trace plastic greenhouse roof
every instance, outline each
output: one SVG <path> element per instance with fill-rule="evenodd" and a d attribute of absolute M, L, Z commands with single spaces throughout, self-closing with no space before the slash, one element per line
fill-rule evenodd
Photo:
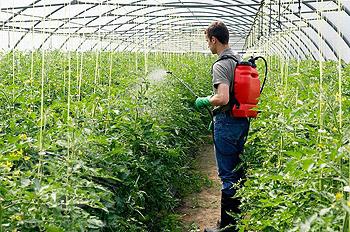
<path fill-rule="evenodd" d="M 44 49 L 80 50 L 155 51 L 184 52 L 192 51 L 209 52 L 204 38 L 204 30 L 213 20 L 220 20 L 226 23 L 230 32 L 230 45 L 240 52 L 278 54 L 283 56 L 303 58 L 310 57 L 316 59 L 342 59 L 346 62 L 350 62 L 350 27 L 346 24 L 350 23 L 350 0 L 325 0 L 321 1 L 309 0 L 244 0 L 235 1 L 221 0 L 140 0 L 136 1 L 128 0 L 34 0 L 0 0 L 0 13 L 0 49 L 5 50 L 17 49 L 21 50 Z"/>

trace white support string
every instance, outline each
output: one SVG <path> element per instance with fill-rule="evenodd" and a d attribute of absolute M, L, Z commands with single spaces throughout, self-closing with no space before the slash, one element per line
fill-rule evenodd
<path fill-rule="evenodd" d="M 143 14 L 142 19 L 143 19 L 142 21 L 144 25 L 143 28 L 143 44 L 144 60 L 144 72 L 145 76 L 147 75 L 148 71 L 148 51 L 147 46 L 148 46 L 146 34 L 146 30 L 150 29 L 149 28 L 149 24 L 145 22 L 145 19 Z M 146 6 L 143 7 L 146 8 Z"/>
<path fill-rule="evenodd" d="M 42 173 L 42 165 L 43 155 L 45 154 L 43 146 L 43 142 L 44 124 L 44 97 L 45 77 L 45 51 L 43 48 L 41 52 L 42 53 L 42 57 L 41 76 L 41 97 L 40 116 L 40 126 L 39 145 L 39 154 L 38 173 L 39 178 L 41 181 Z M 45 26 L 46 16 L 46 7 L 44 4 L 43 10 L 44 16 L 42 19 L 43 30 L 42 33 L 44 37 Z"/>
<path fill-rule="evenodd" d="M 341 52 L 341 48 L 339 45 L 338 50 L 338 55 L 339 53 L 338 60 L 338 96 L 337 96 L 339 104 L 339 107 L 338 118 L 340 132 L 342 129 L 342 106 L 342 67 Z M 338 18 L 339 26 L 342 22 L 341 15 L 343 5 L 342 7 L 342 5 L 341 0 L 338 0 Z M 340 30 L 340 26 L 336 28 L 339 36 L 340 38 L 342 35 L 342 34 Z"/>
<path fill-rule="evenodd" d="M 16 66 L 15 61 L 16 63 L 15 58 L 15 48 L 13 48 L 15 47 L 11 48 L 12 52 L 12 85 L 13 87 L 11 93 L 12 91 L 12 103 L 13 103 L 15 96 L 15 87 L 14 89 L 15 83 L 15 74 L 16 76 L 15 72 Z M 12 10 L 13 16 L 12 14 L 13 19 L 15 17 L 15 13 L 14 6 L 15 5 L 14 0 L 12 2 L 12 8 L 13 6 Z M 15 33 L 15 29 L 13 25 L 12 28 L 12 34 L 14 38 Z"/>
<path fill-rule="evenodd" d="M 34 41 L 34 16 L 30 19 L 32 19 L 31 36 L 32 41 L 31 58 L 30 78 L 31 99 L 31 103 L 30 107 L 32 111 L 34 110 L 34 106 L 33 102 L 34 98 L 33 90 L 34 74 L 34 56 L 35 52 Z M 35 9 L 34 4 L 33 4 L 32 8 L 33 10 Z"/>
<path fill-rule="evenodd" d="M 299 53 L 297 59 L 297 72 L 299 75 L 300 71 L 300 64 L 301 56 L 300 58 L 301 54 L 301 39 L 298 39 L 298 44 L 300 52 Z M 301 13 L 301 9 L 299 9 L 299 18 L 298 33 L 301 34 L 301 24 L 302 20 Z"/>
<path fill-rule="evenodd" d="M 320 73 L 319 78 L 319 128 L 322 129 L 323 127 L 323 104 L 324 106 L 323 97 L 323 62 L 322 58 L 323 44 L 321 32 L 321 27 L 322 17 L 323 13 L 321 8 L 319 11 L 318 9 L 318 19 L 320 23 L 319 27 L 317 28 L 319 41 L 319 69 Z M 323 4 L 323 0 L 319 1 Z"/>

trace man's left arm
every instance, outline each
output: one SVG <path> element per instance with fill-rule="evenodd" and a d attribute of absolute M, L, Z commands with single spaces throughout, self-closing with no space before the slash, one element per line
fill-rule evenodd
<path fill-rule="evenodd" d="M 210 98 L 210 104 L 214 106 L 219 106 L 228 104 L 229 100 L 229 87 L 227 84 L 223 83 L 219 84 L 218 83 L 217 89 L 217 93 Z"/>
<path fill-rule="evenodd" d="M 202 108 L 206 106 L 219 106 L 228 104 L 229 100 L 229 87 L 227 84 L 223 83 L 217 85 L 217 92 L 216 94 L 212 96 L 202 97 L 198 97 L 195 102 L 196 107 L 198 108 Z"/>

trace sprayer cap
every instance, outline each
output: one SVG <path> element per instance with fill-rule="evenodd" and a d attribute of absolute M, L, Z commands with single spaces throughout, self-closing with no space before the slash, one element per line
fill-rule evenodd
<path fill-rule="evenodd" d="M 240 65 L 249 66 L 253 66 L 253 64 L 251 62 L 247 61 L 243 61 L 238 63 Z"/>

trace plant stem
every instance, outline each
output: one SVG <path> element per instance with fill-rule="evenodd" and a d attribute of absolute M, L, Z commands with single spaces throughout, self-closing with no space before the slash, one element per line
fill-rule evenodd
<path fill-rule="evenodd" d="M 97 81 L 98 75 L 99 71 L 98 73 L 99 63 L 99 51 L 96 52 L 96 57 L 95 70 L 94 83 L 94 87 L 93 92 L 95 95 L 96 91 Z"/>
<path fill-rule="evenodd" d="M 40 154 L 39 158 L 38 173 L 39 177 L 41 178 L 40 172 L 41 174 L 41 169 L 43 145 L 43 135 L 44 117 L 44 89 L 45 67 L 45 52 L 43 49 L 42 54 L 42 58 L 41 77 L 41 96 L 40 119 L 40 128 L 39 147 Z"/>
<path fill-rule="evenodd" d="M 3 209 L 2 204 L 2 200 L 0 197 L 0 232 L 3 232 L 3 225 L 2 227 L 3 223 Z"/>
<path fill-rule="evenodd" d="M 78 99 L 80 102 L 81 98 L 81 88 L 82 82 L 83 66 L 83 57 L 84 53 L 82 52 L 81 51 L 80 64 L 79 78 L 78 91 Z"/>

